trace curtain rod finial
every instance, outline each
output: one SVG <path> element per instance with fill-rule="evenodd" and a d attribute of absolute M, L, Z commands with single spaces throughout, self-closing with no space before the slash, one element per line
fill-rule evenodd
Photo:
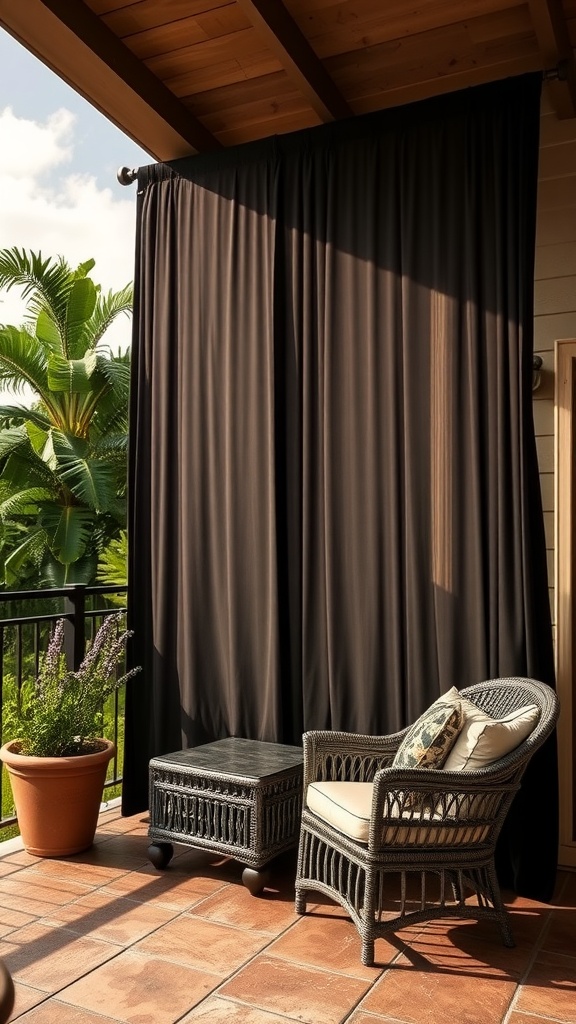
<path fill-rule="evenodd" d="M 136 179 L 138 175 L 138 168 L 120 167 L 117 172 L 117 178 L 120 184 L 125 186 L 133 183 Z"/>

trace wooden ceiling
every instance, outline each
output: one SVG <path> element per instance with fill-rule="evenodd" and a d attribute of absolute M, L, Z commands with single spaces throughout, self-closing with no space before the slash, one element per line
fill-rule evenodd
<path fill-rule="evenodd" d="M 574 49 L 576 42 L 576 0 L 283 0 L 0 0 L 0 24 L 151 154 L 163 160 L 282 133 L 530 71 L 561 68 L 561 78 L 547 82 L 551 100 L 560 118 L 576 116 Z"/>

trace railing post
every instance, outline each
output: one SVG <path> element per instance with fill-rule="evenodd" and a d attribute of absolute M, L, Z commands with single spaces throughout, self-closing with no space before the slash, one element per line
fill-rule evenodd
<path fill-rule="evenodd" d="M 84 657 L 85 649 L 85 586 L 81 584 L 70 585 L 69 592 L 64 599 L 65 630 L 64 631 L 64 649 L 68 670 L 77 671 Z"/>

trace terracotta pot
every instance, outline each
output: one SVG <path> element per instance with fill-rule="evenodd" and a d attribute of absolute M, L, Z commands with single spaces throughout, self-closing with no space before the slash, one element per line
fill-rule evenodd
<path fill-rule="evenodd" d="M 40 757 L 23 755 L 16 752 L 17 740 L 9 742 L 0 748 L 0 757 L 9 773 L 20 831 L 26 852 L 41 857 L 62 857 L 78 853 L 92 845 L 96 828 L 108 763 L 115 753 L 115 745 L 110 740 L 101 739 L 102 749 L 85 755 L 61 757 Z"/>

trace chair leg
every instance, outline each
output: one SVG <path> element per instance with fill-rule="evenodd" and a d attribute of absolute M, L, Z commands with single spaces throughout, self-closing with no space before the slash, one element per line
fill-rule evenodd
<path fill-rule="evenodd" d="M 363 965 L 369 967 L 374 966 L 375 952 L 375 944 L 374 939 L 367 939 L 363 938 L 361 948 L 361 961 Z"/>
<path fill-rule="evenodd" d="M 307 904 L 306 891 L 301 889 L 297 889 L 295 899 L 295 913 L 302 915 L 306 913 Z"/>
<path fill-rule="evenodd" d="M 510 926 L 508 913 L 502 901 L 499 884 L 493 862 L 487 869 L 487 873 L 491 889 L 492 904 L 498 915 L 498 921 L 504 945 L 512 949 L 516 944 Z"/>

